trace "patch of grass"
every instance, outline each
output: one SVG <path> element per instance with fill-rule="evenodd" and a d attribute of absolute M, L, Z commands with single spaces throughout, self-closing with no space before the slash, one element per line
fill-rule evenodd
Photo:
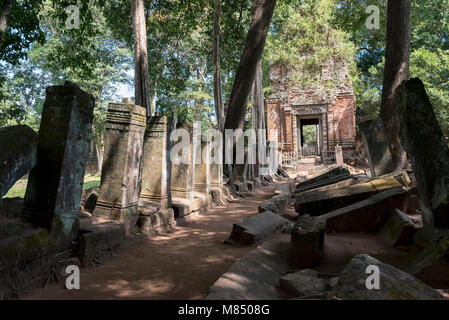
<path fill-rule="evenodd" d="M 86 182 L 84 182 L 83 189 L 85 190 L 100 186 L 100 178 L 98 178 L 98 179 Z"/>
<path fill-rule="evenodd" d="M 27 183 L 27 179 L 22 179 L 16 182 L 16 183 L 8 192 L 4 197 L 5 198 L 13 198 L 17 197 L 24 198 L 26 190 Z M 100 186 L 100 180 L 101 180 L 100 176 L 98 176 L 86 175 L 84 179 L 83 189 L 85 190 Z"/>
<path fill-rule="evenodd" d="M 21 186 L 15 187 L 17 186 L 13 186 L 4 197 L 5 198 L 13 198 L 17 197 L 24 198 L 26 190 L 26 185 L 23 187 L 19 187 Z"/>

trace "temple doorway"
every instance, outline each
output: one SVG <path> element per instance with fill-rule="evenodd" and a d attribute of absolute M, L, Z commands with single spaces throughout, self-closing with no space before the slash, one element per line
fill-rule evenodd
<path fill-rule="evenodd" d="M 298 117 L 297 121 L 298 125 L 298 150 L 301 157 L 313 157 L 321 155 L 322 146 L 321 135 L 322 137 L 321 121 L 319 117 L 313 118 L 302 118 Z"/>

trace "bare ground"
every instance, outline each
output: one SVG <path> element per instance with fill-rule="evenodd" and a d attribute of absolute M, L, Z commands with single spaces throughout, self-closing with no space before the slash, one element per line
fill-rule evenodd
<path fill-rule="evenodd" d="M 274 186 L 257 189 L 254 197 L 241 198 L 235 203 L 231 203 L 226 207 L 215 207 L 200 215 L 197 219 L 182 226 L 178 226 L 174 232 L 146 240 L 144 243 L 120 250 L 110 261 L 98 267 L 81 269 L 81 290 L 69 291 L 64 288 L 64 284 L 52 284 L 43 289 L 39 289 L 28 295 L 23 296 L 22 299 L 155 299 L 204 299 L 207 293 L 208 288 L 240 258 L 251 250 L 255 246 L 237 247 L 223 244 L 223 241 L 229 237 L 233 224 L 258 213 L 258 207 L 261 202 L 272 197 Z"/>

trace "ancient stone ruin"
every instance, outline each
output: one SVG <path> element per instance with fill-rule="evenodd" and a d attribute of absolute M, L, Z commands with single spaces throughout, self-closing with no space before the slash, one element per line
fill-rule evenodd
<path fill-rule="evenodd" d="M 270 74 L 271 86 L 273 91 L 270 97 L 266 102 L 267 106 L 267 117 L 268 139 L 281 143 L 283 152 L 294 152 L 295 154 L 326 157 L 328 151 L 333 151 L 338 144 L 345 149 L 354 149 L 356 135 L 355 124 L 355 97 L 347 69 L 338 67 L 335 61 L 330 61 L 322 69 L 321 77 L 316 85 L 308 87 L 300 87 L 291 84 L 291 71 L 284 67 L 279 65 L 272 68 Z M 303 130 L 305 126 L 315 126 L 317 135 L 316 145 L 306 146 L 305 143 Z M 332 87 L 327 86 L 327 83 L 332 83 Z M 277 136 L 270 134 L 278 133 Z"/>
<path fill-rule="evenodd" d="M 361 123 L 361 128 L 369 166 L 359 168 L 346 164 L 344 154 L 354 143 L 353 95 L 349 87 L 337 86 L 340 91 L 317 98 L 316 92 L 291 90 L 298 97 L 283 101 L 282 94 L 268 104 L 268 111 L 278 110 L 286 122 L 274 122 L 277 116 L 272 114 L 271 124 L 280 125 L 284 131 L 300 133 L 301 129 L 292 125 L 316 119 L 321 131 L 317 157 L 335 149 L 335 164 L 308 162 L 308 155 L 302 155 L 303 162 L 286 165 L 271 150 L 278 150 L 279 141 L 289 150 L 302 148 L 300 138 L 292 134 L 270 142 L 265 149 L 269 162 L 258 167 L 259 173 L 231 181 L 222 165 L 213 161 L 214 152 L 211 141 L 203 141 L 196 127 L 188 122 L 177 123 L 177 127 L 189 141 L 178 154 L 180 163 L 173 158 L 178 131 L 172 136 L 171 119 L 160 115 L 148 116 L 145 109 L 125 99 L 120 103 L 110 103 L 107 111 L 105 152 L 99 190 L 82 191 L 85 170 L 95 99 L 72 83 L 48 88 L 38 135 L 26 126 L 0 128 L 0 148 L 6 150 L 0 158 L 1 192 L 3 197 L 18 180 L 28 174 L 25 198 L 3 198 L 0 204 L 0 299 L 15 299 L 56 282 L 61 287 L 68 266 L 81 268 L 84 273 L 93 273 L 113 258 L 116 265 L 127 265 L 114 274 L 130 273 L 152 290 L 161 290 L 152 275 L 177 282 L 180 275 L 208 284 L 201 294 L 207 300 L 226 299 L 320 299 L 444 299 L 449 285 L 446 269 L 449 246 L 447 203 L 449 152 L 422 83 L 414 78 L 400 87 L 401 140 L 413 164 L 404 170 L 391 172 L 391 156 L 385 143 L 383 129 L 377 120 Z M 380 289 L 373 291 L 366 287 L 367 268 L 377 270 Z M 146 270 L 141 278 L 135 264 Z M 178 291 L 176 286 L 166 290 Z"/>

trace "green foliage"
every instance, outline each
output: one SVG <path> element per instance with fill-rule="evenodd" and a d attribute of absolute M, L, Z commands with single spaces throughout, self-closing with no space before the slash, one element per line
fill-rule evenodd
<path fill-rule="evenodd" d="M 449 70 L 446 68 L 449 63 L 449 50 L 436 49 L 434 52 L 424 48 L 412 51 L 410 71 L 412 77 L 418 77 L 422 80 L 426 87 L 427 94 L 428 94 L 441 127 L 446 138 L 449 142 Z"/>
<path fill-rule="evenodd" d="M 42 7 L 42 0 L 15 0 L 12 4 L 4 40 L 0 45 L 0 61 L 5 61 L 12 64 L 17 64 L 19 61 L 27 56 L 27 52 L 32 44 L 35 42 L 43 43 L 45 40 L 45 34 L 39 23 L 39 14 Z M 3 4 L 4 0 L 0 2 Z"/>
<path fill-rule="evenodd" d="M 317 143 L 318 138 L 317 133 L 317 127 L 312 125 L 305 125 L 307 126 L 303 126 L 303 130 L 304 140 L 305 143 Z"/>
<path fill-rule="evenodd" d="M 267 39 L 265 54 L 265 61 L 270 65 L 278 65 L 287 66 L 292 73 L 290 79 L 295 85 L 304 86 L 309 86 L 317 83 L 320 79 L 323 64 L 333 59 L 337 65 L 335 69 L 346 68 L 355 72 L 353 60 L 355 49 L 347 34 L 332 27 L 332 12 L 336 2 L 332 0 L 291 0 L 286 2 L 280 2 L 275 12 L 271 31 Z"/>

